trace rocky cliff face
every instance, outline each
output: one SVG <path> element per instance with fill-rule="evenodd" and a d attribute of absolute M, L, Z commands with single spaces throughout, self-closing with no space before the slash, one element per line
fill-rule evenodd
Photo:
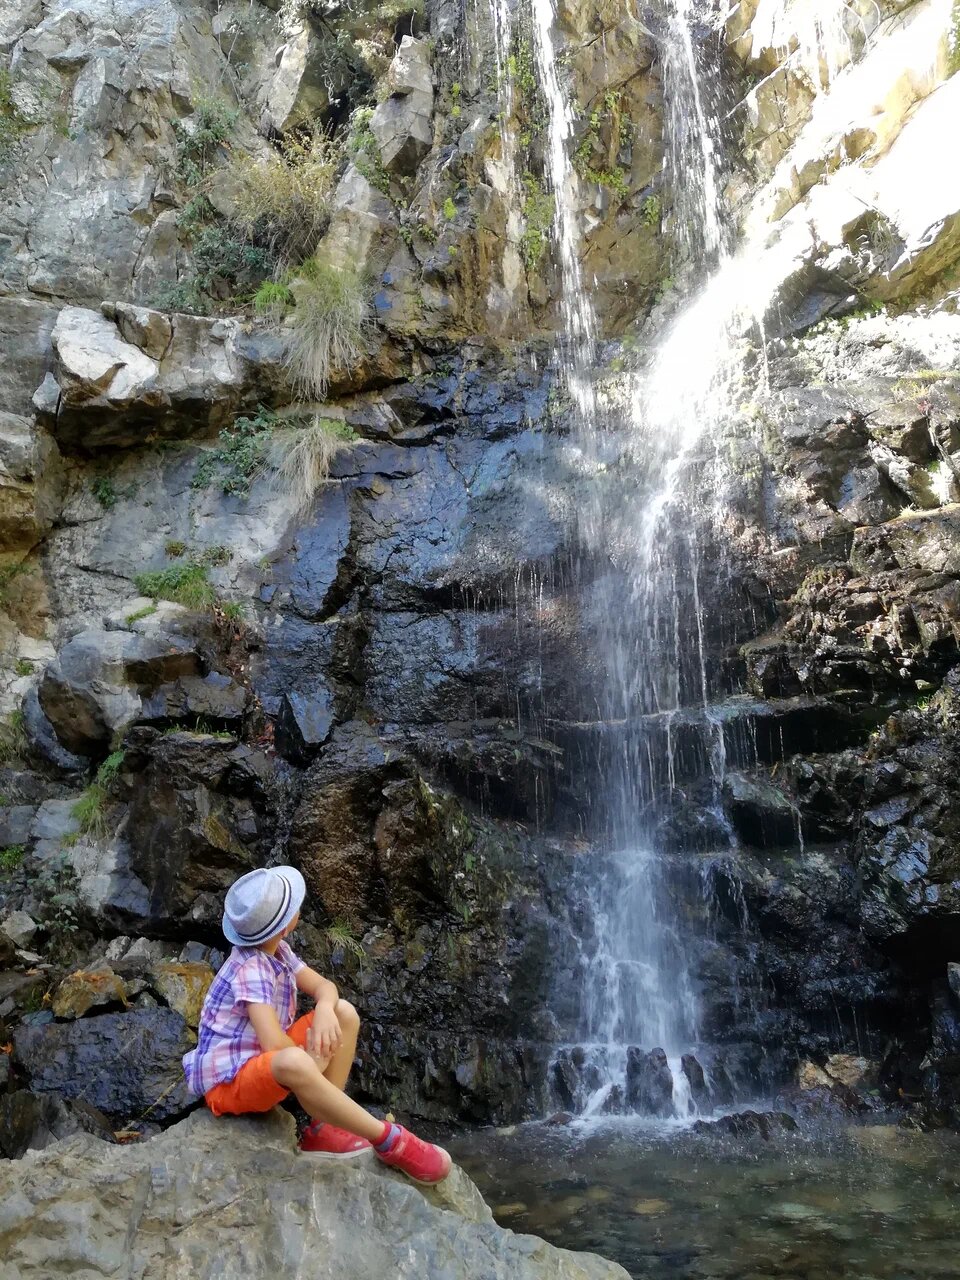
<path fill-rule="evenodd" d="M 584 475 L 551 359 L 560 302 L 542 163 L 544 107 L 523 16 L 508 29 L 450 4 L 361 7 L 330 15 L 254 3 L 0 3 L 0 243 L 2 784 L 0 981 L 1 1083 L 90 1100 L 118 1127 L 165 1123 L 183 1110 L 176 1069 L 216 954 L 221 895 L 234 876 L 269 859 L 295 859 L 311 887 L 300 949 L 356 996 L 367 1018 L 358 1077 L 363 1097 L 435 1119 L 510 1120 L 551 1106 L 550 1055 L 576 1026 L 577 939 L 591 928 L 579 891 L 611 729 L 596 723 L 597 614 L 619 569 L 583 552 L 577 525 Z M 694 711 L 680 720 L 679 785 L 663 800 L 664 843 L 689 855 L 676 882 L 694 929 L 711 1037 L 740 1047 L 754 1082 L 772 1042 L 778 1079 L 796 1056 L 863 1048 L 886 1061 L 889 1086 L 949 1104 L 957 1022 L 944 967 L 956 954 L 950 761 L 955 750 L 958 582 L 957 326 L 952 286 L 958 195 L 950 166 L 926 160 L 956 89 L 945 4 L 847 6 L 826 66 L 780 37 L 776 5 L 739 5 L 721 51 L 727 85 L 735 85 L 728 192 L 756 246 L 783 242 L 768 380 L 748 384 L 730 439 L 735 477 L 724 529 L 701 530 L 707 564 L 723 565 L 707 601 L 728 749 L 724 846 L 702 795 L 705 732 Z M 558 17 L 564 74 L 578 109 L 574 197 L 585 232 L 582 259 L 607 336 L 600 390 L 614 404 L 679 297 L 669 185 L 664 181 L 659 9 L 642 22 L 599 4 L 564 7 Z M 309 299 L 321 326 L 359 314 L 336 358 L 305 386 L 289 368 Z M 326 477 L 298 490 L 273 451 L 306 422 L 325 441 Z M 847 62 L 858 77 L 839 106 L 827 82 Z M 123 1072 L 99 1071 L 89 1098 L 91 1063 L 124 1060 Z"/>

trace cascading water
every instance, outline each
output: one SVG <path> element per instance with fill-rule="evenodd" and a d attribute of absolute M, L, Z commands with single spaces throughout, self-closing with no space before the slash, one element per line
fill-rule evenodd
<path fill-rule="evenodd" d="M 660 1073 L 659 1114 L 687 1115 L 698 1068 L 683 1056 L 699 1046 L 699 1009 L 685 931 L 675 897 L 698 892 L 699 874 L 670 878 L 656 822 L 673 785 L 674 719 L 698 706 L 718 838 L 731 840 L 719 802 L 726 754 L 724 720 L 710 709 L 719 689 L 702 592 L 703 546 L 722 525 L 725 487 L 723 437 L 737 416 L 748 333 L 762 323 L 779 288 L 803 253 L 802 230 L 749 243 L 734 254 L 721 196 L 720 93 L 714 70 L 699 59 L 692 31 L 699 23 L 718 32 L 722 16 L 710 0 L 673 0 L 661 32 L 674 235 L 679 252 L 708 276 L 654 349 L 647 369 L 637 376 L 631 409 L 615 434 L 601 429 L 584 367 L 596 328 L 579 263 L 574 177 L 567 152 L 573 121 L 556 73 L 550 0 L 533 0 L 540 77 L 549 108 L 548 177 L 557 202 L 556 233 L 564 283 L 564 319 L 569 343 L 564 370 L 580 412 L 583 465 L 615 473 L 626 487 L 615 491 L 597 482 L 582 514 L 581 537 L 592 554 L 607 554 L 615 569 L 601 605 L 608 678 L 597 699 L 613 746 L 606 799 L 608 853 L 595 856 L 586 877 L 592 924 L 583 942 L 579 1045 L 562 1049 L 554 1066 L 565 1100 L 586 1115 L 643 1105 L 644 1075 Z M 834 72 L 819 55 L 825 31 L 833 37 L 840 3 L 822 2 L 804 26 L 796 60 L 807 68 L 814 61 L 824 81 Z M 784 3 L 766 5 L 778 39 Z M 673 1099 L 664 1099 L 663 1067 L 668 1067 Z M 664 1050 L 666 1062 L 649 1051 Z"/>

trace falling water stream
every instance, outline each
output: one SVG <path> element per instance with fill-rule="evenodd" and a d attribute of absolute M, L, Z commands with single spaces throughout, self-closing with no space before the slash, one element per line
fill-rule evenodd
<path fill-rule="evenodd" d="M 702 542 L 722 523 L 725 485 L 723 440 L 741 398 L 748 336 L 759 334 L 763 353 L 763 323 L 782 283 L 803 256 L 805 228 L 769 237 L 769 228 L 737 250 L 723 203 L 719 59 L 704 59 L 694 29 L 720 34 L 723 16 L 714 0 L 670 0 L 658 34 L 662 58 L 674 242 L 701 281 L 659 340 L 646 367 L 633 376 L 631 407 L 614 426 L 619 454 L 610 465 L 610 424 L 601 422 L 589 375 L 598 327 L 580 260 L 578 180 L 570 159 L 575 120 L 557 69 L 552 0 L 533 0 L 534 45 L 540 82 L 548 107 L 547 180 L 555 198 L 555 238 L 563 286 L 561 368 L 579 417 L 578 444 L 585 469 L 612 470 L 628 489 L 594 484 L 581 516 L 581 540 L 591 556 L 606 555 L 612 565 L 601 641 L 608 677 L 596 694 L 602 721 L 616 737 L 605 798 L 607 840 L 585 876 L 593 928 L 582 941 L 579 1043 L 561 1049 L 556 1062 L 575 1065 L 576 1089 L 567 1070 L 567 1097 L 583 1116 L 632 1108 L 631 1057 L 663 1049 L 673 1084 L 673 1115 L 682 1119 L 695 1110 L 683 1056 L 700 1050 L 700 1018 L 689 943 L 671 895 L 654 819 L 658 794 L 672 780 L 672 716 L 699 706 L 719 828 L 724 826 L 718 798 L 725 768 L 724 725 L 709 709 L 716 694 L 704 602 Z M 835 72 L 819 55 L 824 36 L 842 17 L 842 4 L 821 0 L 807 8 L 795 59 L 824 82 Z M 780 40 L 790 0 L 761 1 L 773 41 Z"/>

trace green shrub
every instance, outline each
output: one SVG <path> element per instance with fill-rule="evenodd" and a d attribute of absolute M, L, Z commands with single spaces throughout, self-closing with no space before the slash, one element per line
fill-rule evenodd
<path fill-rule="evenodd" d="M 181 540 L 171 540 L 166 543 L 164 549 L 167 556 L 171 558 L 179 558 L 183 556 L 187 548 L 187 544 Z"/>
<path fill-rule="evenodd" d="M 645 226 L 652 227 L 659 225 L 661 218 L 661 203 L 659 197 L 652 195 L 645 198 L 640 207 L 640 217 L 642 222 Z"/>
<path fill-rule="evenodd" d="M 156 600 L 168 600 L 195 610 L 210 608 L 216 600 L 214 589 L 209 583 L 207 566 L 194 561 L 186 561 L 158 571 L 145 572 L 136 576 L 135 583 L 139 592 Z"/>
<path fill-rule="evenodd" d="M 443 212 L 444 216 L 449 222 L 456 218 L 457 212 L 456 205 L 451 197 L 447 197 L 443 203 Z"/>
<path fill-rule="evenodd" d="M 236 224 L 253 240 L 266 246 L 271 255 L 289 264 L 298 264 L 312 255 L 329 221 L 330 202 L 339 169 L 339 152 L 330 140 L 322 135 L 286 138 L 280 150 L 265 160 L 255 160 L 248 156 L 238 157 L 231 166 L 236 194 Z"/>
<path fill-rule="evenodd" d="M 94 496 L 105 510 L 110 510 L 119 500 L 119 496 L 110 477 L 99 477 L 93 481 L 91 488 Z"/>
<path fill-rule="evenodd" d="M 199 188 L 207 177 L 214 162 L 218 158 L 236 123 L 239 113 L 221 99 L 201 98 L 197 102 L 194 114 L 185 120 L 174 122 L 174 129 L 177 140 L 177 174 L 191 188 Z"/>
<path fill-rule="evenodd" d="M 523 180 L 526 193 L 522 210 L 525 221 L 525 228 L 521 238 L 521 255 L 528 271 L 537 267 L 545 252 L 549 242 L 549 236 L 555 213 L 555 201 L 553 196 L 545 192 L 542 185 L 534 175 L 526 173 Z"/>
<path fill-rule="evenodd" d="M 241 416 L 219 433 L 220 447 L 202 459 L 191 482 L 192 487 L 198 489 L 206 488 L 218 477 L 224 493 L 246 497 L 253 480 L 263 466 L 270 432 L 279 420 L 275 413 L 261 406 L 254 417 Z"/>
<path fill-rule="evenodd" d="M 368 287 L 360 272 L 351 266 L 336 267 L 310 259 L 291 286 L 296 300 L 288 359 L 288 365 L 297 392 L 310 401 L 325 399 L 331 371 L 349 366 L 361 356 L 365 337 L 370 323 L 370 307 Z"/>
<path fill-rule="evenodd" d="M 375 187 L 387 195 L 390 191 L 390 178 L 382 163 L 379 146 L 370 128 L 370 121 L 374 113 L 372 108 L 362 107 L 355 112 L 352 118 L 346 145 L 346 149 L 358 171 Z"/>
<path fill-rule="evenodd" d="M 17 844 L 0 849 L 0 872 L 11 872 L 18 868 L 22 862 L 26 851 L 25 845 Z"/>
<path fill-rule="evenodd" d="M 286 427 L 273 431 L 266 462 L 275 472 L 278 482 L 293 499 L 296 512 L 301 515 L 307 511 L 320 485 L 328 478 L 331 464 L 337 453 L 358 438 L 350 426 L 342 420 L 324 418 L 317 416 L 308 425 Z"/>
<path fill-rule="evenodd" d="M 29 676 L 33 672 L 34 666 L 33 662 L 25 658 L 18 658 L 14 665 L 15 674 L 19 677 Z"/>

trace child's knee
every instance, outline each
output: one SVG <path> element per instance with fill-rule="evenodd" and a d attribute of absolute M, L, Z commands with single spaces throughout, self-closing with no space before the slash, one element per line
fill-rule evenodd
<path fill-rule="evenodd" d="M 287 1088 L 294 1089 L 307 1082 L 316 1075 L 318 1069 L 317 1064 L 305 1049 L 297 1047 L 288 1047 L 274 1052 L 270 1062 L 271 1071 L 277 1082 Z"/>
<path fill-rule="evenodd" d="M 360 1017 L 353 1005 L 344 999 L 339 999 L 334 1009 L 343 1031 L 358 1031 L 360 1026 Z"/>

